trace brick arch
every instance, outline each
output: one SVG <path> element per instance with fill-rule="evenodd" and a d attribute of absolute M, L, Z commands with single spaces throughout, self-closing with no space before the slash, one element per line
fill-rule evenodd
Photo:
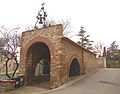
<path fill-rule="evenodd" d="M 82 66 L 80 62 L 81 62 L 79 57 L 78 56 L 74 54 L 74 55 L 71 56 L 68 63 L 68 74 L 67 72 L 68 76 L 69 79 L 69 73 L 71 64 L 74 59 L 78 59 L 77 60 L 79 64 L 80 72 L 80 75 L 82 70 L 81 66 Z"/>
<path fill-rule="evenodd" d="M 33 45 L 38 42 L 39 44 L 41 42 L 47 45 L 50 51 L 50 62 L 51 64 L 55 61 L 53 60 L 54 56 L 54 48 L 53 50 L 54 46 L 53 47 L 52 43 L 49 39 L 45 37 L 38 36 L 33 38 L 26 44 L 26 46 L 24 48 L 24 52 L 23 57 L 25 57 L 24 60 L 25 63 L 27 63 L 27 59 L 26 61 L 27 57 L 27 54 L 29 50 L 29 48 Z M 25 71 L 27 71 L 27 65 L 28 64 L 24 64 L 26 65 L 25 67 Z M 27 72 L 25 72 L 26 78 L 27 76 Z M 51 84 L 51 79 L 52 79 L 50 76 L 50 84 Z M 50 70 L 50 75 L 51 75 L 52 72 Z M 27 80 L 27 78 L 24 79 Z"/>
<path fill-rule="evenodd" d="M 25 51 L 24 54 L 27 55 L 27 50 L 28 52 L 29 47 L 31 47 L 31 45 L 37 42 L 42 42 L 46 44 L 50 50 L 50 53 L 53 57 L 54 53 L 53 55 L 54 51 L 53 46 L 51 42 L 48 38 L 39 36 L 35 37 L 28 42 L 24 48 L 27 49 L 23 51 Z"/>

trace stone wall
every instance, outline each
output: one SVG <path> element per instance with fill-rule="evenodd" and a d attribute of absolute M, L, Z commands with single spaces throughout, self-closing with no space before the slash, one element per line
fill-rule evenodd
<path fill-rule="evenodd" d="M 60 72 L 59 68 L 61 65 L 60 66 L 61 58 L 60 60 L 61 46 L 61 39 L 63 36 L 63 29 L 62 25 L 58 25 L 51 27 L 47 28 L 37 29 L 31 31 L 27 31 L 22 33 L 22 40 L 21 38 L 22 43 L 20 60 L 20 66 L 21 64 L 20 73 L 21 73 L 25 75 L 25 82 L 27 82 L 27 75 L 28 73 L 26 69 L 27 69 L 28 65 L 30 65 L 30 62 L 27 62 L 27 56 L 29 48 L 37 42 L 41 42 L 45 43 L 48 47 L 50 51 L 51 57 L 50 55 L 51 60 L 50 62 L 51 66 L 50 77 L 50 87 L 53 88 L 54 88 L 60 85 L 61 84 L 60 82 L 59 75 L 60 77 Z"/>
<path fill-rule="evenodd" d="M 100 68 L 106 68 L 106 57 L 98 57 L 97 59 L 97 63 Z"/>
<path fill-rule="evenodd" d="M 7 65 L 8 67 L 8 73 L 13 73 L 15 69 L 16 63 L 13 59 L 11 60 L 9 60 Z M 5 61 L 1 63 L 0 61 L 1 65 L 0 67 L 1 71 L 2 74 L 6 72 L 6 62 Z M 19 62 L 18 61 L 18 63 L 19 63 Z"/>
<path fill-rule="evenodd" d="M 10 90 L 15 89 L 15 80 L 0 80 L 0 92 L 2 92 Z"/>
<path fill-rule="evenodd" d="M 80 67 L 81 71 L 80 69 L 80 74 L 84 74 L 84 72 L 87 73 L 91 71 L 96 69 L 97 67 L 98 69 L 98 65 L 96 61 L 96 55 L 93 53 L 81 47 L 69 39 L 64 37 L 62 39 L 62 50 L 61 48 L 62 52 L 62 66 L 63 66 L 61 70 L 62 71 L 61 74 L 61 80 L 64 84 L 64 82 L 69 80 L 69 68 L 71 63 L 74 58 L 76 58 L 78 60 Z M 83 58 L 82 57 L 82 50 L 83 52 Z M 82 62 L 82 58 L 83 60 Z"/>
<path fill-rule="evenodd" d="M 84 50 L 84 54 L 83 52 L 84 56 L 84 60 L 85 66 L 85 73 L 87 73 L 94 70 L 98 68 L 98 66 L 96 56 L 95 54 L 87 50 Z"/>
<path fill-rule="evenodd" d="M 50 51 L 50 88 L 54 88 L 57 87 L 66 82 L 69 80 L 69 72 L 71 63 L 74 58 L 78 60 L 80 67 L 80 74 L 87 73 L 91 71 L 96 69 L 98 66 L 96 61 L 96 57 L 95 54 L 81 47 L 77 44 L 70 40 L 70 39 L 63 37 L 63 29 L 62 25 L 54 25 L 56 26 L 48 27 L 49 28 L 36 29 L 31 31 L 27 31 L 22 33 L 22 37 L 21 41 L 22 41 L 20 61 L 20 73 L 24 75 L 25 75 L 25 84 L 27 84 L 28 72 L 28 66 L 32 65 L 30 60 L 28 60 L 29 49 L 36 43 L 41 43 L 39 42 L 45 43 L 48 47 Z"/>
<path fill-rule="evenodd" d="M 61 74 L 61 82 L 64 83 L 68 81 L 69 79 L 69 71 L 70 65 L 73 59 L 76 58 L 78 61 L 80 66 L 80 70 L 82 74 L 82 66 L 81 51 L 80 46 L 76 45 L 78 46 L 75 46 L 76 44 L 67 38 L 63 37 L 65 38 L 62 38 L 62 50 L 61 48 L 62 53 L 61 58 L 62 58 L 61 65 L 62 63 Z"/>

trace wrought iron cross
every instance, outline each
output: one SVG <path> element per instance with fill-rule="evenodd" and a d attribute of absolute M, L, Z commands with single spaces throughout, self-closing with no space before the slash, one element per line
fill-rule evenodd
<path fill-rule="evenodd" d="M 40 4 L 42 5 L 41 9 L 38 13 L 37 17 L 35 18 L 37 18 L 37 22 L 35 24 L 34 28 L 37 29 L 38 29 L 37 23 L 38 24 L 42 24 L 43 28 L 47 27 L 46 22 L 47 12 L 45 12 L 44 7 L 45 3 Z"/>

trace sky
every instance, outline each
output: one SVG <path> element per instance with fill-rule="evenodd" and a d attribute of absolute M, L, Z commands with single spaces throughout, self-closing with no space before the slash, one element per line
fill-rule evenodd
<path fill-rule="evenodd" d="M 75 35 L 79 32 L 81 26 L 83 26 L 90 36 L 92 41 L 100 41 L 104 43 L 105 45 L 109 45 L 114 41 L 118 41 L 116 42 L 120 44 L 119 35 L 120 37 L 120 0 L 0 0 L 0 26 L 6 25 L 4 26 L 8 27 L 12 27 L 19 26 L 22 28 L 26 28 L 28 26 L 34 26 L 35 23 L 37 19 L 36 18 L 38 12 L 41 8 L 41 5 L 44 1 L 45 5 L 45 10 L 46 10 L 48 15 L 48 19 L 53 19 L 57 21 L 62 19 L 65 20 L 69 19 L 71 23 L 72 30 L 72 34 Z M 77 39 L 75 36 L 71 38 L 75 41 L 77 41 Z"/>

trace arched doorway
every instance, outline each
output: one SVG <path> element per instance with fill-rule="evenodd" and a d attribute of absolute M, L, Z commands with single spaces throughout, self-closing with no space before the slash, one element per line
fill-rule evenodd
<path fill-rule="evenodd" d="M 75 58 L 74 58 L 71 63 L 69 71 L 69 77 L 71 77 L 75 76 L 80 75 L 80 66 L 78 60 Z"/>
<path fill-rule="evenodd" d="M 40 83 L 47 82 L 49 86 L 50 76 L 50 51 L 48 47 L 45 43 L 41 42 L 37 42 L 33 44 L 32 44 L 28 50 L 27 55 L 27 65 L 28 63 L 27 70 L 27 84 L 30 85 L 35 86 L 39 86 L 43 85 Z"/>

